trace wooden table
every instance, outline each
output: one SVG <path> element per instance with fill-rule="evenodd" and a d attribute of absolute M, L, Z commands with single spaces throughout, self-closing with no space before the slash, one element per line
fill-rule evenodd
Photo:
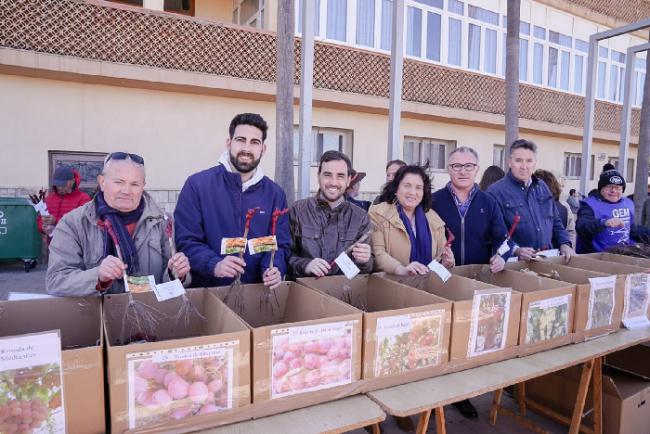
<path fill-rule="evenodd" d="M 280 414 L 201 431 L 205 434 L 302 434 L 342 433 L 370 425 L 377 427 L 379 423 L 385 419 L 386 415 L 378 405 L 364 395 L 357 395 L 346 398 Z"/>
<path fill-rule="evenodd" d="M 419 414 L 420 418 L 416 433 L 421 434 L 425 433 L 432 410 L 436 409 L 437 434 L 445 433 L 443 406 L 489 392 L 494 391 L 566 368 L 584 363 L 588 367 L 582 376 L 590 378 L 596 360 L 607 354 L 650 340 L 650 327 L 641 329 L 633 330 L 622 329 L 616 333 L 579 344 L 569 345 L 520 358 L 512 359 L 458 372 L 368 393 L 369 397 L 380 405 L 383 410 L 394 416 L 407 416 Z M 576 433 L 580 423 L 580 414 L 576 415 L 575 410 L 571 426 Z M 586 390 L 582 399 L 582 406 L 586 397 Z"/>

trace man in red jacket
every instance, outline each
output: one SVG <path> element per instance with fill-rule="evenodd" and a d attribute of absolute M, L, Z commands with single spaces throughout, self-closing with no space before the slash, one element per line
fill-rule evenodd
<path fill-rule="evenodd" d="M 51 235 L 56 225 L 64 215 L 76 208 L 83 205 L 91 200 L 87 194 L 79 190 L 80 176 L 77 171 L 69 167 L 62 166 L 57 168 L 54 173 L 52 190 L 45 199 L 49 216 L 39 216 L 37 221 L 39 231 L 47 235 Z"/>

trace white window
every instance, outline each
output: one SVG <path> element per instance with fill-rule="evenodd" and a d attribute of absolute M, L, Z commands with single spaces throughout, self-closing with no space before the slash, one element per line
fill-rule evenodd
<path fill-rule="evenodd" d="M 375 33 L 374 29 L 375 19 L 375 0 L 357 0 L 356 27 L 356 43 L 363 46 L 374 47 L 374 37 Z"/>
<path fill-rule="evenodd" d="M 492 164 L 501 168 L 504 169 L 505 165 L 505 146 L 496 144 L 494 145 L 493 146 L 493 160 Z"/>
<path fill-rule="evenodd" d="M 448 51 L 448 64 L 457 66 L 461 66 L 462 44 L 462 23 L 460 20 L 453 18 L 449 18 L 448 24 L 449 28 Z"/>
<path fill-rule="evenodd" d="M 634 170 L 635 160 L 632 158 L 628 158 L 627 173 L 624 175 L 627 183 L 634 182 Z M 617 171 L 619 169 L 619 157 L 609 157 L 608 162 L 614 165 Z"/>
<path fill-rule="evenodd" d="M 449 154 L 456 146 L 456 142 L 444 140 L 436 139 L 412 137 L 405 137 L 403 152 L 404 154 L 404 161 L 408 164 L 415 164 L 425 166 L 432 170 L 445 170 L 447 159 Z"/>
<path fill-rule="evenodd" d="M 391 50 L 392 26 L 392 20 L 393 4 L 392 0 L 381 0 L 381 24 L 380 47 L 381 49 L 389 51 Z"/>
<path fill-rule="evenodd" d="M 327 0 L 327 17 L 326 38 L 345 42 L 347 40 L 346 36 L 347 26 L 347 0 Z"/>
<path fill-rule="evenodd" d="M 233 0 L 233 23 L 262 29 L 264 26 L 264 10 L 265 4 L 264 0 Z"/>
<path fill-rule="evenodd" d="M 408 6 L 406 15 L 407 19 L 406 54 L 412 56 L 417 57 L 421 57 L 422 29 L 422 9 Z"/>
<path fill-rule="evenodd" d="M 352 160 L 353 150 L 353 131 L 349 130 L 329 128 L 312 127 L 312 166 L 318 166 L 321 157 L 324 152 L 331 150 L 339 151 L 345 154 Z M 294 165 L 299 164 L 299 127 L 294 125 L 293 144 L 293 153 Z"/>
<path fill-rule="evenodd" d="M 534 45 L 533 70 L 533 83 L 540 85 L 544 84 L 543 83 L 543 74 L 544 52 L 544 48 L 542 44 L 536 42 Z"/>
<path fill-rule="evenodd" d="M 570 153 L 564 153 L 564 176 L 568 178 L 579 178 L 581 174 L 582 154 Z"/>
<path fill-rule="evenodd" d="M 426 56 L 429 60 L 440 61 L 441 45 L 441 15 L 431 12 L 427 12 L 427 38 L 426 45 L 427 49 Z"/>

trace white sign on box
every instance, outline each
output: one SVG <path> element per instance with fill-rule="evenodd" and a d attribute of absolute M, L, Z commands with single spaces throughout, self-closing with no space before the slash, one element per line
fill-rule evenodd
<path fill-rule="evenodd" d="M 510 251 L 510 247 L 508 243 L 508 241 L 506 238 L 497 251 L 498 255 L 502 256 Z"/>
<path fill-rule="evenodd" d="M 178 297 L 186 293 L 185 289 L 179 279 L 174 280 L 160 284 L 154 286 L 154 292 L 158 301 L 160 302 L 168 300 L 174 298 Z"/>
<path fill-rule="evenodd" d="M 336 259 L 335 262 L 348 279 L 352 279 L 359 274 L 360 270 L 348 255 L 344 252 L 339 255 Z"/>
<path fill-rule="evenodd" d="M 436 274 L 445 283 L 448 281 L 451 276 L 451 273 L 441 264 L 438 261 L 434 260 L 428 264 L 428 268 Z"/>
<path fill-rule="evenodd" d="M 60 433 L 66 433 L 62 372 L 61 338 L 58 331 L 47 332 L 11 337 L 0 338 L 0 414 L 3 415 L 0 425 L 0 432 Z M 3 426 L 16 427 L 26 423 L 30 429 L 4 431 Z M 7 413 L 1 409 L 15 408 L 21 410 L 21 414 Z M 27 417 L 26 412 L 32 414 Z"/>

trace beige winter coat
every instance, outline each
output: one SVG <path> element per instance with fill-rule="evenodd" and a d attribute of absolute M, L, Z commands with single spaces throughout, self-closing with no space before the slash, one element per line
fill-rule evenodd
<path fill-rule="evenodd" d="M 46 287 L 49 294 L 59 296 L 87 296 L 100 294 L 96 289 L 99 265 L 103 259 L 103 230 L 98 227 L 94 200 L 65 215 L 56 226 L 49 249 L 49 260 L 46 278 Z M 144 193 L 145 207 L 142 215 L 135 228 L 133 235 L 134 241 L 139 257 L 140 271 L 137 275 L 153 275 L 157 283 L 169 281 L 170 277 L 167 271 L 167 265 L 171 254 L 165 231 L 166 222 L 162 211 L 149 195 Z M 117 279 L 107 292 L 116 293 L 124 292 L 123 282 Z"/>
<path fill-rule="evenodd" d="M 395 204 L 383 203 L 371 206 L 369 210 L 369 216 L 374 226 L 375 230 L 372 235 L 372 249 L 375 256 L 375 270 L 393 273 L 399 265 L 406 265 L 410 263 L 410 252 L 411 248 L 409 236 L 403 222 L 400 218 Z M 426 215 L 432 238 L 432 258 L 436 259 L 442 255 L 446 241 L 444 223 L 440 217 L 433 210 L 429 210 Z"/>

